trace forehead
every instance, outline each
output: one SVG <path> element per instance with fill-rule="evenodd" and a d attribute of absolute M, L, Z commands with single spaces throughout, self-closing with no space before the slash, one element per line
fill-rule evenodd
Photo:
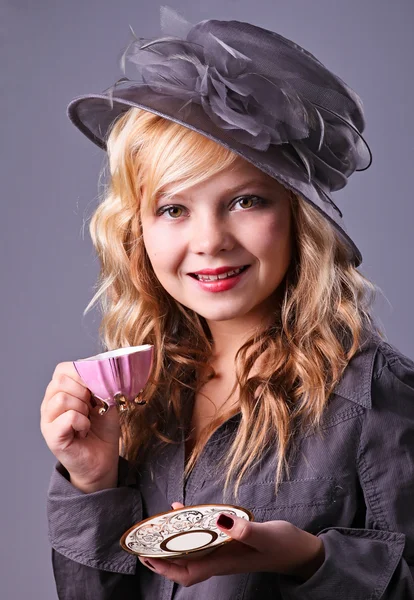
<path fill-rule="evenodd" d="M 235 193 L 247 189 L 261 189 L 280 194 L 287 190 L 276 180 L 246 161 L 240 159 L 231 166 L 193 185 L 189 185 L 183 182 L 179 185 L 175 184 L 165 185 L 160 191 L 159 196 L 173 196 L 177 198 L 190 196 L 194 193 L 204 191 L 211 193 Z"/>

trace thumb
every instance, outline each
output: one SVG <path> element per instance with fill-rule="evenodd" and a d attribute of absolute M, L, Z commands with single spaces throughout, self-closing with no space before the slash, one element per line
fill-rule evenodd
<path fill-rule="evenodd" d="M 258 550 L 262 550 L 264 539 L 262 528 L 264 524 L 262 523 L 255 523 L 243 518 L 232 515 L 231 516 L 225 513 L 221 513 L 217 520 L 217 525 L 219 528 L 233 539 L 243 543 Z"/>

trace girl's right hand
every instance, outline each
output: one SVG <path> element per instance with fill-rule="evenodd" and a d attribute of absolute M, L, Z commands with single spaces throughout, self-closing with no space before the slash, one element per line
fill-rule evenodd
<path fill-rule="evenodd" d="M 90 402 L 91 394 L 78 374 L 72 362 L 62 362 L 57 365 L 46 391 L 41 406 L 41 431 L 49 448 L 56 458 L 68 471 L 73 485 L 86 493 L 117 486 L 120 429 L 118 412 L 114 407 L 101 416 L 96 408 L 92 409 Z"/>

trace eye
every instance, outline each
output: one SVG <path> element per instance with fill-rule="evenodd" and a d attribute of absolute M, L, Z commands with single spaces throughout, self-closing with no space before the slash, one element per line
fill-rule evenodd
<path fill-rule="evenodd" d="M 233 208 L 237 205 L 240 207 L 235 210 L 242 210 L 249 209 L 257 205 L 264 204 L 264 200 L 257 196 L 251 195 L 249 196 L 243 196 L 238 198 L 233 201 L 232 208 Z"/>
<path fill-rule="evenodd" d="M 183 216 L 184 212 L 184 208 L 178 205 L 166 205 L 168 206 L 161 207 L 156 213 L 157 216 L 167 215 L 172 219 L 177 219 L 182 216 Z"/>

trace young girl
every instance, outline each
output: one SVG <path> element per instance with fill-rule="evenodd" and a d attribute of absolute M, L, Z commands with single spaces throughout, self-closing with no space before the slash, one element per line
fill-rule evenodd
<path fill-rule="evenodd" d="M 344 186 L 352 172 L 369 167 L 371 153 L 362 136 L 364 117 L 359 96 L 308 52 L 277 34 L 247 23 L 208 20 L 191 27 L 165 8 L 162 18 L 170 17 L 167 35 L 152 42 L 136 39 L 126 53 L 138 72 L 132 80 L 123 79 L 106 92 L 76 98 L 69 106 L 69 117 L 84 134 L 107 151 L 110 174 L 105 194 L 91 221 L 91 236 L 101 262 L 100 288 L 91 303 L 100 298 L 103 311 L 101 331 L 104 349 L 153 343 L 156 361 L 144 395 L 147 404 L 100 415 L 91 405 L 91 395 L 69 361 L 57 365 L 40 409 L 42 434 L 58 461 L 52 477 L 48 500 L 49 530 L 58 595 L 61 600 L 153 600 L 354 599 L 413 600 L 414 525 L 410 508 L 414 486 L 414 363 L 382 339 L 371 313 L 375 287 L 357 270 L 362 256 L 345 231 L 331 192 Z M 143 518 L 180 506 L 235 501 L 254 513 L 254 523 L 222 514 L 217 525 L 234 539 L 205 557 L 189 561 L 141 560 L 120 548 L 121 534 Z"/>

